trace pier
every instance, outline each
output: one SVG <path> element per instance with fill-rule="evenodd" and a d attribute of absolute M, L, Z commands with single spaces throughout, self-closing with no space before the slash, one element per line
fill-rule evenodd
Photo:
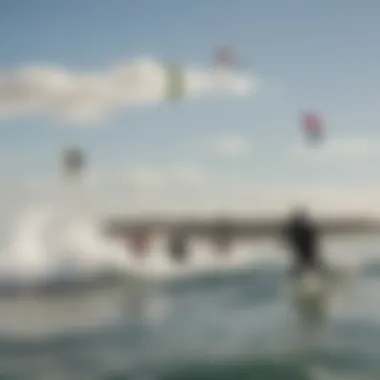
<path fill-rule="evenodd" d="M 117 238 L 127 238 L 139 231 L 145 231 L 152 235 L 158 234 L 171 235 L 178 231 L 185 232 L 187 236 L 213 240 L 222 234 L 226 234 L 232 239 L 252 239 L 276 237 L 280 235 L 283 220 L 279 218 L 188 218 L 151 217 L 135 218 L 119 217 L 117 218 L 108 218 L 105 222 L 104 227 L 107 235 Z M 328 236 L 362 234 L 374 234 L 380 232 L 380 220 L 362 217 L 344 218 L 340 217 L 332 218 L 333 217 L 316 219 L 320 227 L 323 234 Z"/>

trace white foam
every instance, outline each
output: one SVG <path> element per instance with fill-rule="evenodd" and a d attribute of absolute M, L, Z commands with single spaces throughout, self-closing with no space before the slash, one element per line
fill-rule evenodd
<path fill-rule="evenodd" d="M 22 215 L 8 243 L 4 248 L 0 260 L 0 271 L 1 281 L 23 282 L 32 283 L 46 280 L 52 277 L 92 275 L 110 269 L 117 270 L 125 266 L 127 259 L 121 246 L 105 237 L 101 232 L 96 221 L 89 220 L 79 212 L 77 213 L 68 212 L 64 204 L 62 206 L 54 205 L 45 205 L 33 207 Z"/>

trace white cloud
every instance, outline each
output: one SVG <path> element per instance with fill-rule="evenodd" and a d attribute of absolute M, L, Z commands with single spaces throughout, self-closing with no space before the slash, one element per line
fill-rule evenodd
<path fill-rule="evenodd" d="M 128 171 L 125 175 L 125 180 L 127 184 L 131 186 L 141 190 L 146 189 L 156 188 L 162 186 L 165 182 L 165 178 L 164 173 L 161 172 L 149 167 L 139 167 Z"/>
<path fill-rule="evenodd" d="M 356 214 L 373 216 L 380 215 L 380 201 L 377 193 L 380 186 L 375 177 L 371 182 L 358 183 L 353 180 L 351 184 L 336 181 L 316 180 L 309 182 L 290 182 L 280 178 L 264 181 L 260 178 L 250 178 L 246 177 L 236 178 L 232 181 L 227 177 L 217 177 L 200 166 L 189 163 L 179 163 L 171 165 L 143 165 L 118 169 L 114 172 L 93 172 L 90 178 L 84 177 L 84 182 L 79 188 L 74 186 L 62 186 L 63 182 L 40 178 L 15 183 L 11 178 L 3 179 L 0 195 L 0 206 L 3 211 L 3 217 L 8 217 L 12 209 L 44 201 L 54 202 L 65 197 L 72 197 L 77 203 L 104 215 L 109 214 L 134 214 L 138 213 L 151 214 L 157 213 L 168 214 L 204 215 L 209 217 L 214 215 L 229 214 L 241 216 L 282 215 L 290 210 L 296 204 L 306 205 L 316 214 L 348 215 Z"/>
<path fill-rule="evenodd" d="M 308 146 L 307 145 L 293 147 L 292 154 L 295 158 L 314 159 L 321 161 L 340 160 L 356 160 L 369 158 L 380 155 L 380 141 L 364 136 L 347 136 L 349 137 L 334 138 L 328 139 L 317 146 Z"/>
<path fill-rule="evenodd" d="M 49 113 L 74 123 L 96 123 L 105 120 L 113 110 L 121 108 L 162 102 L 167 99 L 167 77 L 165 65 L 155 59 L 142 59 L 108 68 L 108 70 L 96 73 L 75 73 L 63 68 L 50 66 L 27 66 L 10 71 L 0 73 L 0 118 L 40 113 Z M 257 82 L 255 77 L 232 72 L 219 72 L 215 70 L 188 69 L 184 68 L 184 97 L 196 97 L 222 93 L 233 96 L 244 95 L 257 90 Z"/>
<path fill-rule="evenodd" d="M 320 181 L 292 183 L 285 180 L 263 181 L 258 178 L 250 179 L 243 177 L 232 182 L 227 178 L 217 178 L 196 165 L 180 164 L 175 166 L 160 167 L 149 166 L 133 168 L 122 171 L 118 174 L 122 181 L 117 185 L 108 180 L 101 190 L 96 186 L 92 187 L 107 200 L 108 211 L 119 213 L 137 213 L 141 212 L 147 214 L 161 213 L 211 216 L 228 213 L 241 216 L 280 215 L 289 211 L 291 207 L 300 204 L 307 206 L 316 214 L 329 215 L 380 215 L 380 202 L 378 198 L 378 191 L 376 181 L 369 183 L 353 183 L 348 187 L 347 183 L 334 182 L 321 180 Z M 106 187 L 119 188 L 119 194 L 111 198 Z M 97 203 L 103 205 L 105 201 Z"/>
<path fill-rule="evenodd" d="M 186 164 L 179 164 L 166 167 L 144 166 L 139 166 L 132 168 L 128 168 L 119 174 L 127 185 L 138 190 L 145 190 L 160 189 L 175 186 L 195 186 L 204 183 L 207 178 L 206 172 L 201 168 L 196 165 Z"/>
<path fill-rule="evenodd" d="M 206 150 L 211 151 L 211 153 L 222 157 L 233 158 L 247 157 L 252 151 L 252 146 L 248 140 L 242 136 L 235 134 L 226 134 L 221 135 L 202 144 L 203 149 Z"/>
<path fill-rule="evenodd" d="M 173 183 L 181 184 L 185 185 L 194 186 L 201 184 L 204 184 L 207 179 L 207 175 L 205 170 L 195 165 L 187 164 L 180 164 L 175 166 L 170 170 L 169 175 Z"/>

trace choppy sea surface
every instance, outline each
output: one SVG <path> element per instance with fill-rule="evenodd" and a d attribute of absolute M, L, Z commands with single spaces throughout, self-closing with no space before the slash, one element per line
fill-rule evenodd
<path fill-rule="evenodd" d="M 64 221 L 55 212 L 43 212 L 34 210 L 22 219 L 1 255 L 0 308 L 0 379 L 54 380 L 119 379 L 144 380 L 157 379 L 258 379 L 267 380 L 380 379 L 380 237 L 370 236 L 331 239 L 324 242 L 324 251 L 331 265 L 347 274 L 345 283 L 314 309 L 302 308 L 286 290 L 288 257 L 280 243 L 272 241 L 236 243 L 229 258 L 217 258 L 205 241 L 192 242 L 189 263 L 177 265 L 168 259 L 163 245 L 158 243 L 152 247 L 151 255 L 142 261 L 133 259 L 126 248 L 102 240 L 93 224 L 76 218 Z"/>

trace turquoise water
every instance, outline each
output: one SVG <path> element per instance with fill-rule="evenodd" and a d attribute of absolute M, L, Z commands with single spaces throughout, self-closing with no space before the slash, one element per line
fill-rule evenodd
<path fill-rule="evenodd" d="M 291 298 L 284 293 L 285 273 L 283 264 L 260 264 L 222 275 L 209 274 L 202 277 L 168 281 L 152 281 L 132 280 L 84 291 L 63 291 L 59 293 L 11 296 L 0 298 L 0 379 L 81 379 L 134 379 L 138 380 L 159 379 L 293 379 L 333 379 L 380 378 L 380 264 L 373 260 L 362 267 L 351 280 L 347 288 L 339 292 L 328 307 L 318 313 L 300 313 Z"/>

